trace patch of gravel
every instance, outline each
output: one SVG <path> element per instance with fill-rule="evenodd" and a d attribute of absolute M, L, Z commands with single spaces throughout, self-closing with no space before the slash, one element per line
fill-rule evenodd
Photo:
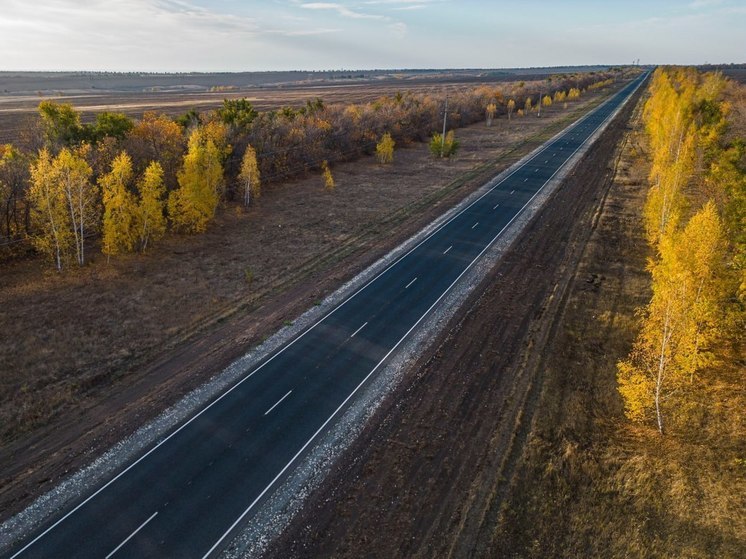
<path fill-rule="evenodd" d="M 321 482 L 333 463 L 356 437 L 384 399 L 400 382 L 404 371 L 420 357 L 430 342 L 443 330 L 459 308 L 508 249 L 529 222 L 621 109 L 622 105 L 604 121 L 591 138 L 538 192 L 420 322 L 418 326 L 390 355 L 386 361 L 355 394 L 330 428 L 321 432 L 278 483 L 241 531 L 223 551 L 223 557 L 257 557 L 287 525 L 301 507 L 305 499 Z M 24 510 L 0 525 L 0 552 L 4 552 L 54 515 L 80 502 L 93 491 L 105 487 L 118 471 L 124 472 L 180 425 L 241 379 L 261 362 L 321 319 L 328 313 L 518 169 L 544 147 L 540 146 L 481 187 L 418 233 L 403 243 L 302 315 L 289 326 L 282 329 L 156 418 L 37 500 Z M 548 141 L 553 142 L 564 130 Z"/>

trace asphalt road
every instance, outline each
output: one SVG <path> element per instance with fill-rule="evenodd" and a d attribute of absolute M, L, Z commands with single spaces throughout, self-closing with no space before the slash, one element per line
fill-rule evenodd
<path fill-rule="evenodd" d="M 447 222 L 314 325 L 247 374 L 243 379 L 80 503 L 38 529 L 37 533 L 12 551 L 10 557 L 82 558 L 207 557 L 217 553 L 280 483 L 322 431 L 330 425 L 370 377 L 552 177 L 641 82 L 641 78 L 629 84 L 593 112 L 576 122 L 484 195 Z"/>

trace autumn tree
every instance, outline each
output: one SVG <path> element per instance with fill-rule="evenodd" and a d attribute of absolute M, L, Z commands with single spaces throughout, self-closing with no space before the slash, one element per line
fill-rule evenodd
<path fill-rule="evenodd" d="M 669 232 L 659 240 L 660 258 L 650 264 L 653 280 L 653 296 L 643 315 L 643 325 L 629 358 L 618 363 L 619 391 L 624 400 L 626 413 L 629 418 L 636 421 L 644 421 L 652 411 L 660 433 L 664 433 L 664 406 L 676 404 L 670 400 L 685 384 L 693 382 L 694 374 L 710 361 L 711 355 L 706 349 L 720 333 L 720 294 L 717 269 L 721 264 L 722 228 L 714 204 L 709 203 L 695 215 L 683 230 Z"/>
<path fill-rule="evenodd" d="M 551 96 L 547 95 L 542 98 L 542 106 L 547 107 L 551 106 L 552 104 L 552 100 Z"/>
<path fill-rule="evenodd" d="M 455 134 L 453 130 L 446 132 L 445 137 L 438 133 L 433 134 L 429 146 L 431 152 L 434 156 L 448 158 L 455 154 L 459 147 L 459 143 L 455 138 Z"/>
<path fill-rule="evenodd" d="M 494 102 L 488 104 L 486 108 L 486 120 L 487 126 L 491 126 L 497 110 L 497 106 Z"/>
<path fill-rule="evenodd" d="M 178 124 L 165 115 L 159 115 L 153 112 L 146 112 L 141 119 L 127 135 L 124 146 L 132 158 L 133 162 L 133 167 L 139 174 L 153 161 L 159 162 L 164 170 L 164 179 L 168 185 L 173 186 L 176 173 L 183 153 L 184 143 L 182 129 Z"/>
<path fill-rule="evenodd" d="M 166 221 L 164 213 L 166 203 L 165 196 L 164 173 L 160 163 L 153 161 L 148 166 L 137 184 L 137 189 L 139 197 L 136 215 L 137 239 L 140 251 L 145 252 L 150 243 L 163 237 L 166 229 Z"/>
<path fill-rule="evenodd" d="M 37 226 L 37 232 L 32 238 L 35 247 L 40 251 L 52 257 L 58 272 L 62 270 L 65 261 L 73 249 L 74 241 L 66 197 L 56 176 L 53 159 L 45 147 L 40 151 L 36 160 L 31 166 L 31 182 L 29 190 L 29 196 L 32 206 L 33 219 Z"/>
<path fill-rule="evenodd" d="M 524 108 L 525 115 L 532 111 L 533 106 L 532 103 L 532 99 L 531 97 L 527 97 L 525 101 Z"/>
<path fill-rule="evenodd" d="M 239 179 L 242 185 L 244 205 L 247 207 L 249 206 L 252 198 L 259 198 L 261 191 L 260 172 L 255 149 L 250 145 L 248 145 L 243 155 Z"/>
<path fill-rule="evenodd" d="M 322 177 L 324 184 L 325 189 L 328 191 L 334 190 L 335 186 L 335 182 L 330 169 L 328 162 L 324 160 L 321 165 L 322 173 Z"/>
<path fill-rule="evenodd" d="M 573 87 L 568 91 L 566 99 L 569 101 L 575 100 L 580 98 L 581 93 L 579 88 Z"/>
<path fill-rule="evenodd" d="M 511 120 L 511 117 L 512 113 L 515 109 L 516 104 L 514 99 L 510 99 L 507 104 L 508 116 L 509 120 Z"/>
<path fill-rule="evenodd" d="M 388 164 L 393 163 L 395 143 L 390 133 L 386 132 L 376 146 L 376 156 L 380 164 Z"/>
<path fill-rule="evenodd" d="M 138 235 L 136 202 L 130 188 L 133 177 L 132 162 L 127 152 L 123 152 L 112 162 L 111 171 L 98 180 L 101 187 L 104 208 L 103 225 L 102 251 L 108 255 L 113 255 L 134 250 Z"/>
<path fill-rule="evenodd" d="M 92 171 L 85 158 L 90 146 L 84 146 L 80 149 L 73 151 L 67 148 L 63 148 L 53 162 L 53 178 L 58 184 L 58 188 L 62 189 L 67 205 L 73 236 L 77 263 L 82 267 L 85 263 L 85 240 L 88 233 L 95 231 L 99 218 L 99 190 L 90 182 Z"/>
<path fill-rule="evenodd" d="M 201 129 L 195 129 L 190 136 L 187 151 L 184 157 L 182 166 L 177 175 L 179 188 L 171 192 L 168 202 L 168 209 L 171 222 L 176 229 L 186 232 L 202 232 L 206 230 L 207 225 L 214 217 L 223 183 L 222 153 L 211 138 L 206 136 Z"/>

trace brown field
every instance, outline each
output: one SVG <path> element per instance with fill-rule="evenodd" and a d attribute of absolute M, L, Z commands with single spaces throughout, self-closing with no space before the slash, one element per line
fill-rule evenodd
<path fill-rule="evenodd" d="M 376 71 L 359 74 L 285 72 L 237 74 L 158 75 L 12 74 L 0 74 L 5 92 L 0 92 L 0 142 L 14 142 L 36 112 L 39 102 L 46 99 L 73 104 L 83 115 L 83 120 L 90 120 L 96 112 L 115 111 L 139 118 L 145 111 L 156 111 L 175 116 L 193 109 L 201 112 L 217 108 L 225 98 L 247 97 L 258 110 L 270 110 L 285 106 L 298 107 L 315 98 L 322 98 L 325 103 L 364 103 L 398 91 L 441 92 L 457 88 L 472 88 L 480 84 L 496 84 L 521 80 L 541 80 L 550 75 L 546 69 L 525 70 L 447 71 L 404 71 L 400 72 Z M 551 68 L 551 73 L 597 70 L 602 68 Z M 228 86 L 229 90 L 212 92 L 209 87 Z"/>
<path fill-rule="evenodd" d="M 593 93 L 565 111 L 557 107 L 545 112 L 546 118 L 500 119 L 490 129 L 481 124 L 457 131 L 463 149 L 453 161 L 434 161 L 423 144 L 399 149 L 392 167 L 381 167 L 371 158 L 335 166 L 336 192 L 324 192 L 319 176 L 271 186 L 247 213 L 235 207 L 225 208 L 206 234 L 192 237 L 169 236 L 151 254 L 110 259 L 99 255 L 82 270 L 57 275 L 46 262 L 37 259 L 17 261 L 4 267 L 0 287 L 3 335 L 0 341 L 0 420 L 2 444 L 0 455 L 0 507 L 6 517 L 64 476 L 156 414 L 312 304 L 485 181 L 564 126 L 603 94 Z"/>

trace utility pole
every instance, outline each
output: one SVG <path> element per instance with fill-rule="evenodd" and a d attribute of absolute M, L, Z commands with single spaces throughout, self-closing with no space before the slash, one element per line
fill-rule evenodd
<path fill-rule="evenodd" d="M 540 118 L 541 114 L 542 99 L 543 93 L 540 89 L 540 92 L 538 100 L 538 109 L 537 118 Z"/>
<path fill-rule="evenodd" d="M 440 157 L 443 158 L 444 156 L 445 139 L 446 133 L 447 109 L 448 111 L 448 99 L 446 95 L 444 112 L 443 127 L 441 146 L 441 153 Z"/>

